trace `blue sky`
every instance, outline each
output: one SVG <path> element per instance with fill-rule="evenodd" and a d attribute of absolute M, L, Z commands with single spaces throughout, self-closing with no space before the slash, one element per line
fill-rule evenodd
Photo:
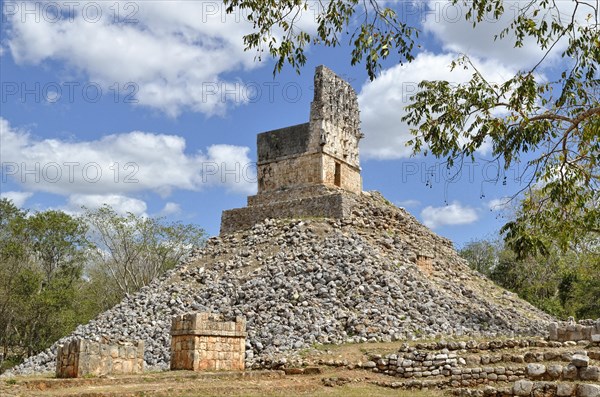
<path fill-rule="evenodd" d="M 510 41 L 494 42 L 493 37 L 508 21 L 485 22 L 475 30 L 463 19 L 464 11 L 443 1 L 397 2 L 394 6 L 422 31 L 416 61 L 402 66 L 389 62 L 378 79 L 369 83 L 363 65 L 350 67 L 350 47 L 308 49 L 308 62 L 299 76 L 289 67 L 273 78 L 273 60 L 255 61 L 255 52 L 244 52 L 241 36 L 252 29 L 241 15 L 225 16 L 220 1 L 158 1 L 3 2 L 0 60 L 2 89 L 0 120 L 1 194 L 22 207 L 37 210 L 52 208 L 77 213 L 82 205 L 94 207 L 108 202 L 114 209 L 199 224 L 212 235 L 218 234 L 221 210 L 244 206 L 247 196 L 255 191 L 254 170 L 256 133 L 308 121 L 314 68 L 323 63 L 351 82 L 359 95 L 362 125 L 361 161 L 364 189 L 381 191 L 387 199 L 408 210 L 436 232 L 453 240 L 456 245 L 494 233 L 504 222 L 502 201 L 523 186 L 516 178 L 522 170 L 508 170 L 506 185 L 495 181 L 499 165 L 490 162 L 489 144 L 483 148 L 476 163 L 465 165 L 451 180 L 441 161 L 430 157 L 413 157 L 403 143 L 409 138 L 408 127 L 400 121 L 411 94 L 422 79 L 443 79 L 458 83 L 468 79 L 473 70 L 450 71 L 449 63 L 461 53 L 467 53 L 489 81 L 505 81 L 518 70 L 536 64 L 541 52 L 532 42 L 515 51 Z M 314 18 L 309 11 L 300 21 L 303 29 L 314 30 Z M 552 55 L 547 62 L 550 68 L 560 67 L 560 58 Z"/>

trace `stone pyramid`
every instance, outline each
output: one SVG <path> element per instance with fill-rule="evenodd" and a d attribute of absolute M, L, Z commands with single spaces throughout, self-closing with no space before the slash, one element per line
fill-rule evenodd
<path fill-rule="evenodd" d="M 258 195 L 249 197 L 247 207 L 223 212 L 220 236 L 212 238 L 185 262 L 86 325 L 79 326 L 75 332 L 13 370 L 20 374 L 53 371 L 56 347 L 74 337 L 98 338 L 102 335 L 145 340 L 145 361 L 150 368 L 167 368 L 169 363 L 170 323 L 172 316 L 192 311 L 212 311 L 228 316 L 241 315 L 247 319 L 246 364 L 248 368 L 268 367 L 283 357 L 292 357 L 300 350 L 317 343 L 356 343 L 441 337 L 543 335 L 552 318 L 470 269 L 448 240 L 433 233 L 403 209 L 394 206 L 376 192 L 362 192 L 357 143 L 361 137 L 356 95 L 351 86 L 322 65 L 315 74 L 315 94 L 309 123 L 264 133 L 258 136 Z"/>

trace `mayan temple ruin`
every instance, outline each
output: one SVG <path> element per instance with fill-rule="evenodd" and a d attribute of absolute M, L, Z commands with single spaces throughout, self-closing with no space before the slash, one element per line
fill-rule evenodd
<path fill-rule="evenodd" d="M 405 209 L 397 207 L 377 192 L 363 192 L 358 147 L 361 135 L 357 95 L 349 84 L 322 65 L 316 69 L 314 98 L 307 123 L 258 134 L 258 194 L 248 197 L 247 207 L 223 211 L 220 234 L 211 238 L 182 263 L 44 351 L 11 370 L 13 374 L 34 374 L 55 371 L 57 352 L 65 374 L 102 372 L 106 366 L 127 363 L 127 370 L 161 371 L 174 370 L 237 370 L 241 377 L 264 373 L 282 377 L 314 371 L 350 371 L 372 387 L 415 389 L 449 389 L 461 396 L 600 397 L 600 320 L 562 323 L 489 280 L 468 266 L 449 240 L 432 232 Z M 124 337 L 137 343 L 138 349 L 117 347 L 112 357 L 99 360 L 88 355 L 99 348 L 85 341 L 118 340 Z M 319 386 L 339 386 L 349 382 L 325 374 L 318 379 Z M 337 344 L 355 352 L 354 356 L 340 358 Z"/>
<path fill-rule="evenodd" d="M 345 192 L 362 194 L 358 144 L 363 135 L 360 130 L 359 110 L 357 96 L 351 85 L 324 66 L 318 66 L 314 78 L 314 98 L 311 105 L 309 122 L 262 133 L 257 136 L 258 167 L 258 195 L 248 197 L 248 207 L 226 211 L 222 214 L 221 233 L 226 233 L 252 225 L 266 218 L 320 217 L 341 218 L 347 215 L 348 207 Z"/>

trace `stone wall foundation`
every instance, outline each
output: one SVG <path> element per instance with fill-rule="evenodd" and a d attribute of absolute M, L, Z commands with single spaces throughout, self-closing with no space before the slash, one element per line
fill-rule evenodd
<path fill-rule="evenodd" d="M 75 378 L 89 375 L 98 376 L 110 374 L 138 374 L 143 372 L 144 368 L 144 342 L 124 342 L 122 341 L 114 343 L 104 342 L 98 342 L 80 339 L 74 339 L 70 343 L 60 346 L 57 351 L 57 357 L 56 376 L 59 378 Z"/>
<path fill-rule="evenodd" d="M 174 317 L 172 321 L 171 336 L 171 370 L 215 371 L 220 370 L 244 370 L 245 358 L 245 320 L 237 316 L 234 321 L 225 321 L 221 315 L 206 313 L 193 313 Z"/>

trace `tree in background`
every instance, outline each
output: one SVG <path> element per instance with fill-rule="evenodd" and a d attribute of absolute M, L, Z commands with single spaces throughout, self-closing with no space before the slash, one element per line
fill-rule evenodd
<path fill-rule="evenodd" d="M 3 303 L 0 307 L 0 326 L 3 331 L 0 338 L 6 356 L 9 348 L 17 346 L 21 354 L 30 355 L 41 350 L 73 328 L 78 323 L 76 294 L 83 267 L 84 253 L 87 248 L 86 227 L 82 220 L 59 211 L 38 212 L 30 216 L 24 211 L 18 210 L 9 200 L 4 199 L 0 201 L 0 213 L 2 229 L 0 240 L 0 257 L 2 278 L 0 282 L 0 295 L 3 299 Z"/>
<path fill-rule="evenodd" d="M 600 116 L 598 66 L 600 55 L 600 30 L 598 2 L 590 0 L 561 1 L 535 0 L 512 2 L 508 11 L 503 0 L 449 0 L 449 4 L 462 6 L 466 20 L 476 26 L 484 21 L 502 22 L 509 12 L 515 14 L 506 26 L 499 27 L 496 40 L 511 40 L 515 47 L 521 47 L 528 40 L 534 40 L 543 52 L 537 65 L 520 71 L 505 81 L 493 83 L 478 71 L 466 53 L 451 66 L 473 70 L 471 81 L 461 84 L 452 84 L 447 81 L 422 81 L 404 119 L 412 128 L 414 153 L 430 153 L 446 160 L 449 167 L 470 158 L 485 144 L 491 143 L 493 156 L 506 169 L 520 162 L 532 173 L 527 188 L 537 189 L 537 193 L 523 197 L 516 191 L 514 198 L 521 201 L 521 214 L 503 228 L 518 256 L 548 252 L 548 235 L 564 250 L 589 232 L 597 234 L 600 230 L 600 179 L 599 166 L 600 140 Z M 384 60 L 392 58 L 402 63 L 414 60 L 419 29 L 408 24 L 407 15 L 399 15 L 394 2 L 347 0 L 308 2 L 301 0 L 224 0 L 228 11 L 241 10 L 254 25 L 254 31 L 242 37 L 247 50 L 256 50 L 260 59 L 265 51 L 276 60 L 274 74 L 287 63 L 299 71 L 306 61 L 305 48 L 310 45 L 340 46 L 343 33 L 348 33 L 352 65 L 363 62 L 370 80 L 376 78 Z M 564 61 L 556 75 L 548 82 L 538 76 L 551 51 L 564 43 L 561 57 Z M 308 13 L 314 15 L 317 27 L 314 35 L 302 29 L 299 20 Z"/>
<path fill-rule="evenodd" d="M 96 285 L 95 289 L 105 285 L 103 296 L 107 299 L 104 307 L 109 307 L 127 295 L 135 292 L 166 271 L 173 268 L 196 247 L 203 245 L 206 235 L 202 229 L 194 225 L 186 225 L 179 223 L 168 223 L 162 218 L 153 218 L 139 217 L 129 212 L 123 217 L 106 205 L 98 209 L 85 211 L 84 217 L 90 226 L 90 238 L 95 248 L 92 253 L 88 269 L 88 273 L 92 279 L 103 280 L 101 286 Z"/>
<path fill-rule="evenodd" d="M 586 243 L 581 243 L 566 250 L 551 247 L 545 255 L 531 255 L 521 259 L 504 240 L 497 238 L 470 241 L 458 253 L 466 259 L 471 267 L 485 275 L 499 285 L 518 294 L 522 298 L 543 310 L 554 315 L 565 319 L 570 316 L 581 318 L 600 318 L 600 258 L 597 247 L 590 246 L 593 242 L 588 239 Z"/>
<path fill-rule="evenodd" d="M 166 222 L 160 218 L 139 217 L 132 214 L 121 216 L 108 206 L 95 210 L 86 210 L 83 216 L 77 217 L 59 211 L 49 210 L 31 214 L 18 208 L 9 200 L 0 198 L 0 346 L 2 350 L 0 358 L 0 370 L 17 363 L 25 357 L 39 352 L 70 332 L 79 324 L 84 323 L 116 304 L 127 294 L 133 293 L 173 267 L 194 248 L 203 244 L 205 235 L 203 230 L 193 225 Z"/>
<path fill-rule="evenodd" d="M 19 298 L 18 290 L 22 289 L 19 276 L 27 261 L 26 243 L 24 239 L 25 218 L 26 212 L 20 210 L 7 199 L 0 199 L 0 342 L 2 349 L 2 354 L 0 358 L 0 371 L 2 367 L 2 361 L 10 355 L 9 348 L 14 345 L 16 337 L 13 332 L 22 303 Z"/>
<path fill-rule="evenodd" d="M 460 255 L 464 258 L 468 260 L 470 267 L 482 274 L 489 277 L 494 268 L 498 266 L 499 252 L 501 248 L 500 242 L 492 239 L 487 240 L 473 240 L 466 244 L 460 251 Z"/>

